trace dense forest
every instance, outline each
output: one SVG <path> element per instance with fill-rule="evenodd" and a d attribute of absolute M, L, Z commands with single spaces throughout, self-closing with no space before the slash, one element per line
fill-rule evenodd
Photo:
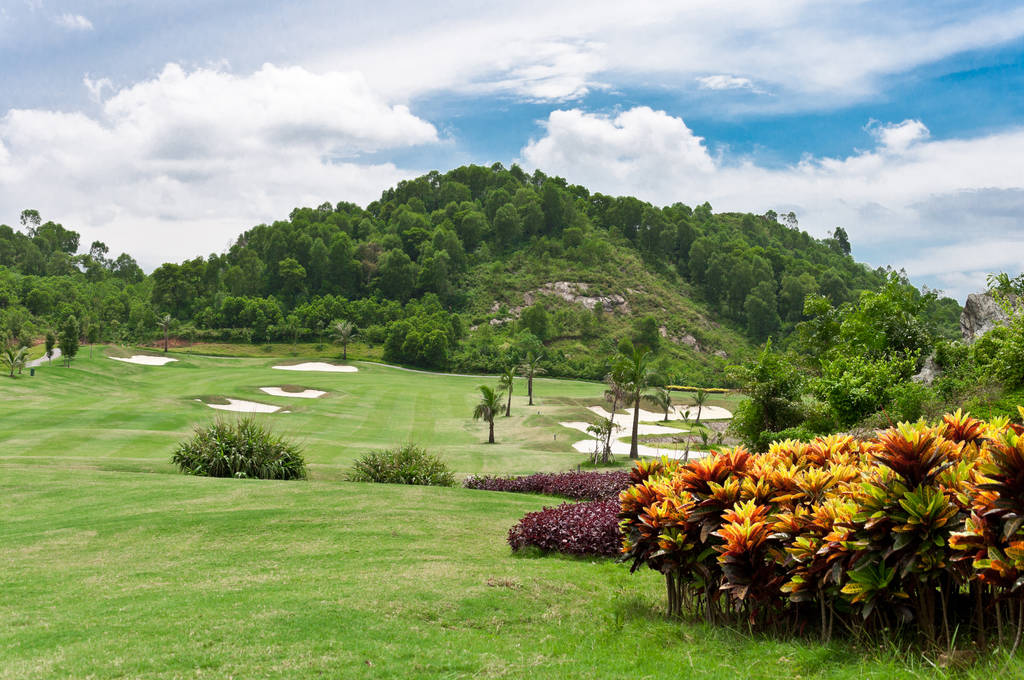
<path fill-rule="evenodd" d="M 903 276 L 854 262 L 845 230 L 837 227 L 828 239 L 816 239 L 799 229 L 796 215 L 714 213 L 710 204 L 655 206 L 633 197 L 608 196 L 542 173 L 496 166 L 466 166 L 401 182 L 365 208 L 346 202 L 294 209 L 286 220 L 255 226 L 241 234 L 227 252 L 159 266 L 147 277 L 128 253 L 110 259 L 106 245 L 96 241 L 84 252 L 77 233 L 26 209 L 17 229 L 0 225 L 0 333 L 11 343 L 32 343 L 73 315 L 87 339 L 116 342 L 150 341 L 168 323 L 173 334 L 191 339 L 257 343 L 321 339 L 333 322 L 347 319 L 363 342 L 380 346 L 389 361 L 438 369 L 495 371 L 529 351 L 543 355 L 542 365 L 549 374 L 601 379 L 616 345 L 624 337 L 658 350 L 656 369 L 678 381 L 719 385 L 733 380 L 722 369 L 755 356 L 755 347 L 772 338 L 777 347 L 807 346 L 807 324 L 857 302 L 864 293 L 895 284 L 911 301 L 928 337 L 954 337 L 957 332 L 958 303 L 912 287 Z"/>

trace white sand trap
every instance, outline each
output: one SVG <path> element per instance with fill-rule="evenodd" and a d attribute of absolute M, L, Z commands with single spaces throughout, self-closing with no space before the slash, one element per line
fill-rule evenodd
<path fill-rule="evenodd" d="M 207 406 L 214 409 L 221 410 L 248 413 L 273 413 L 278 411 L 281 407 L 250 401 L 233 399 L 227 398 L 228 404 L 218 404 L 206 403 Z"/>
<path fill-rule="evenodd" d="M 681 434 L 685 431 L 677 428 L 640 422 L 638 428 L 638 435 L 670 435 Z M 629 409 L 626 414 L 616 413 L 612 419 L 616 426 L 627 435 L 632 431 L 633 409 Z M 640 409 L 640 421 L 649 420 L 662 420 L 663 415 L 645 411 Z M 589 407 L 590 411 L 603 418 L 611 418 L 611 413 L 599 406 Z"/>
<path fill-rule="evenodd" d="M 330 364 L 323 362 L 307 362 L 302 364 L 273 366 L 274 369 L 282 370 L 303 371 L 330 372 L 358 372 L 357 367 L 345 365 L 345 366 Z"/>
<path fill-rule="evenodd" d="M 716 420 L 731 419 L 734 415 L 725 408 L 714 406 L 703 406 L 700 413 L 701 420 Z M 691 421 L 697 417 L 697 406 L 679 405 L 681 406 L 674 406 L 675 418 L 682 419 L 683 412 L 689 410 Z"/>
<path fill-rule="evenodd" d="M 176 358 L 158 357 L 147 355 L 134 355 L 128 358 L 116 357 L 108 357 L 114 360 L 133 364 L 155 366 L 162 366 L 168 363 L 178 361 Z"/>
<path fill-rule="evenodd" d="M 284 397 L 307 398 L 319 398 L 327 392 L 311 389 L 307 389 L 300 392 L 290 392 L 278 387 L 260 387 L 259 389 L 265 393 L 273 396 Z"/>
<path fill-rule="evenodd" d="M 669 448 L 659 448 L 655 445 L 637 444 L 638 455 L 642 457 L 659 457 L 663 456 L 674 459 L 682 458 L 685 454 L 685 450 Z M 630 449 L 630 444 L 628 440 L 622 441 L 622 433 L 620 429 L 613 434 L 611 444 L 612 455 L 629 457 Z M 588 438 L 576 442 L 572 445 L 575 450 L 589 455 L 593 453 L 595 446 L 595 440 L 591 434 L 587 432 Z M 590 423 L 578 422 L 562 422 L 560 425 L 585 432 Z M 708 452 L 691 450 L 689 458 L 694 459 L 705 456 Z"/>

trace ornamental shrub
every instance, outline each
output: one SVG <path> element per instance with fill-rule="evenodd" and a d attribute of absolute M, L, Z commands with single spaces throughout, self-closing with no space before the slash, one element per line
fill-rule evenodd
<path fill-rule="evenodd" d="M 617 501 L 606 500 L 570 504 L 566 503 L 556 507 L 546 507 L 539 511 L 529 513 L 509 530 L 508 541 L 514 552 L 530 546 L 547 552 L 553 551 L 567 554 L 613 556 L 619 553 L 621 538 L 618 527 L 618 517 L 619 505 Z"/>
<path fill-rule="evenodd" d="M 463 482 L 464 488 L 521 493 L 538 493 L 559 496 L 582 501 L 593 501 L 614 500 L 618 498 L 619 493 L 630 485 L 630 474 L 624 471 L 600 472 L 541 473 L 517 477 L 469 476 Z"/>
<path fill-rule="evenodd" d="M 450 487 L 455 485 L 454 475 L 444 462 L 437 457 L 428 453 L 425 449 L 414 444 L 409 443 L 392 449 L 371 452 L 356 460 L 347 477 L 349 481 Z"/>
<path fill-rule="evenodd" d="M 191 439 L 181 442 L 172 457 L 172 461 L 183 473 L 204 476 L 289 480 L 306 478 L 307 472 L 300 446 L 275 434 L 267 427 L 251 418 L 243 418 L 234 422 L 219 420 L 208 426 L 196 426 L 194 435 Z"/>
<path fill-rule="evenodd" d="M 669 614 L 678 615 L 685 609 L 702 615 L 712 623 L 744 623 L 762 629 L 817 631 L 826 640 L 834 630 L 887 635 L 900 629 L 911 638 L 943 650 L 962 640 L 1018 645 L 1024 632 L 1024 427 L 1000 418 L 985 422 L 958 411 L 935 423 L 900 424 L 863 441 L 844 434 L 817 438 L 808 443 L 790 440 L 773 443 L 765 454 L 753 454 L 743 448 L 723 449 L 706 458 L 649 471 L 619 497 L 623 557 L 635 569 L 646 566 L 665 575 Z"/>

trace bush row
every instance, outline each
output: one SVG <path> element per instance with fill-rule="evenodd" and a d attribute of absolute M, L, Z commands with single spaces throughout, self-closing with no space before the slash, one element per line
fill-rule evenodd
<path fill-rule="evenodd" d="M 1003 418 L 984 422 L 957 411 L 936 423 L 899 424 L 866 441 L 838 434 L 804 443 L 791 440 L 773 443 L 766 453 L 753 455 L 743 448 L 721 450 L 715 455 L 681 465 L 669 462 L 638 466 L 637 483 L 621 495 L 622 552 L 634 570 L 644 565 L 665 575 L 671 614 L 687 609 L 715 622 L 788 630 L 817 630 L 826 640 L 834 629 L 873 632 L 903 630 L 913 638 L 945 647 L 955 642 L 1020 639 L 1024 618 L 1024 429 Z"/>
<path fill-rule="evenodd" d="M 629 473 L 623 471 L 601 472 L 587 471 L 587 472 L 541 473 L 516 477 L 480 476 L 470 476 L 465 479 L 463 484 L 465 488 L 520 493 L 538 493 L 558 496 L 583 501 L 601 501 L 618 499 L 620 492 L 629 487 L 631 483 Z"/>
<path fill-rule="evenodd" d="M 508 541 L 514 551 L 528 547 L 534 547 L 544 551 L 553 551 L 578 555 L 597 555 L 612 556 L 618 554 L 621 543 L 618 522 L 619 502 L 610 500 L 568 503 L 555 507 L 546 507 L 539 511 L 529 513 L 509 530 Z"/>

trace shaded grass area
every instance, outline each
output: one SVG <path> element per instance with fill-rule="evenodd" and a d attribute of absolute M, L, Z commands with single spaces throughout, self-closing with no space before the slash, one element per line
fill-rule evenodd
<path fill-rule="evenodd" d="M 826 646 L 800 640 L 773 640 L 661 617 L 662 579 L 649 571 L 630 576 L 626 567 L 608 560 L 514 557 L 505 543 L 506 530 L 525 513 L 550 503 L 552 499 L 472 490 L 321 482 L 265 482 L 38 468 L 8 462 L 0 466 L 0 531 L 4 587 L 0 589 L 0 678 L 233 677 L 260 678 L 596 678 L 902 678 L 943 676 L 919 658 L 897 656 L 884 646 L 868 652 L 837 641 Z M 988 664 L 960 677 L 995 677 L 996 665 Z"/>
<path fill-rule="evenodd" d="M 253 416 L 303 443 L 313 478 L 340 479 L 355 458 L 370 451 L 413 441 L 441 457 L 458 474 L 505 474 L 565 470 L 582 462 L 582 456 L 570 448 L 574 436 L 557 423 L 580 414 L 576 401 L 599 396 L 602 388 L 598 383 L 547 379 L 535 380 L 535 407 L 527 407 L 525 379 L 516 381 L 511 418 L 499 417 L 495 422 L 497 445 L 486 445 L 486 424 L 473 421 L 470 414 L 479 396 L 476 386 L 497 379 L 411 372 L 379 364 L 354 362 L 358 373 L 294 373 L 271 368 L 293 359 L 209 357 L 177 353 L 177 360 L 165 366 L 141 366 L 110 360 L 98 346 L 92 359 L 80 355 L 69 369 L 56 363 L 38 368 L 35 377 L 4 378 L 4 419 L 0 434 L 0 461 L 17 460 L 25 464 L 164 471 L 176 443 L 191 434 L 193 426 L 236 415 L 214 410 L 202 403 L 224 403 L 227 397 L 277 405 L 290 412 Z M 262 386 L 292 386 L 300 379 L 303 387 L 329 392 L 318 400 L 270 396 L 258 389 Z M 132 349 L 106 348 L 117 355 L 137 353 Z"/>

